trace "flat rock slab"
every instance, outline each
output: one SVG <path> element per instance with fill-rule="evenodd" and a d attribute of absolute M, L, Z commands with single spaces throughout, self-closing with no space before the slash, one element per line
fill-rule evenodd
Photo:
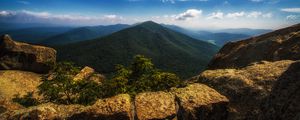
<path fill-rule="evenodd" d="M 89 106 L 85 108 L 79 112 L 74 114 L 70 117 L 67 119 L 74 120 L 82 119 L 87 120 L 131 120 L 133 119 L 132 113 L 131 115 L 132 108 L 131 99 L 129 95 L 127 94 L 121 94 L 110 98 L 102 99 L 98 100 L 94 105 L 90 106 Z"/>
<path fill-rule="evenodd" d="M 199 84 L 195 83 L 197 84 L 191 84 L 184 88 L 173 89 L 172 91 L 176 96 L 179 103 L 179 106 L 178 119 L 185 120 L 199 120 L 197 119 L 206 120 L 222 120 L 227 118 L 227 115 L 228 111 L 227 111 L 229 100 L 224 96 L 219 93 L 215 90 L 203 84 Z"/>
<path fill-rule="evenodd" d="M 135 98 L 135 103 L 136 115 L 139 120 L 144 120 L 163 119 L 174 119 L 176 116 L 177 111 L 176 110 L 175 96 L 169 93 L 164 92 L 160 91 L 161 92 L 152 92 L 142 93 L 138 94 Z"/>

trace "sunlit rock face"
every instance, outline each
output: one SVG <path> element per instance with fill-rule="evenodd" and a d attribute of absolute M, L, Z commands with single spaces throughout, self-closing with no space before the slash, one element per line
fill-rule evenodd
<path fill-rule="evenodd" d="M 35 72 L 40 73 L 47 73 L 51 68 L 50 66 L 54 64 L 56 61 L 56 50 L 53 49 L 48 47 L 33 45 L 28 44 L 14 41 L 11 39 L 9 35 L 3 35 L 0 39 L 0 70 L 22 70 Z"/>

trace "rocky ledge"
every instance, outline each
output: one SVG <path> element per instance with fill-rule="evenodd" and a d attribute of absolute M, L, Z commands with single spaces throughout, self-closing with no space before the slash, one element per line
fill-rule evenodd
<path fill-rule="evenodd" d="M 32 45 L 20 42 L 13 41 L 9 35 L 3 35 L 0 39 L 0 70 L 22 70 L 35 72 L 40 73 L 46 73 L 50 70 L 50 66 L 53 65 L 56 61 L 56 50 L 52 49 L 52 48 L 34 45 Z"/>
<path fill-rule="evenodd" d="M 58 105 L 51 103 L 42 104 L 37 106 L 16 110 L 9 110 L 1 114 L 0 115 L 0 119 L 24 120 L 29 119 L 39 120 L 48 119 L 62 119 L 75 120 L 82 119 L 86 120 L 97 119 L 120 120 L 118 119 L 127 120 L 136 120 L 134 119 L 142 120 L 165 119 L 195 120 L 199 119 L 212 120 L 222 120 L 227 118 L 228 108 L 227 106 L 229 102 L 227 98 L 219 93 L 213 89 L 205 85 L 195 83 L 188 86 L 184 88 L 174 88 L 169 92 L 160 91 L 156 92 L 151 92 L 141 93 L 137 95 L 134 99 L 131 99 L 129 95 L 125 94 L 121 94 L 113 97 L 99 100 L 94 104 L 90 106 L 72 105 Z"/>

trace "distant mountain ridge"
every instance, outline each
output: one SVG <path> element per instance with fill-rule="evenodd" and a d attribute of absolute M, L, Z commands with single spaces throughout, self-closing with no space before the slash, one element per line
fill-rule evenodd
<path fill-rule="evenodd" d="M 222 46 L 228 42 L 233 41 L 235 41 L 248 38 L 252 36 L 252 35 L 245 34 L 241 33 L 234 32 L 228 33 L 225 31 L 214 32 L 210 31 L 193 31 L 185 29 L 175 25 L 167 25 L 163 24 L 163 26 L 164 26 L 175 31 L 182 33 L 199 40 L 208 41 L 219 46 Z M 259 32 L 260 31 L 256 32 L 259 33 Z M 254 29 L 253 31 L 255 31 Z"/>
<path fill-rule="evenodd" d="M 113 71 L 115 64 L 122 64 L 127 65 L 134 55 L 138 54 L 142 54 L 151 58 L 158 67 L 162 69 L 178 73 L 181 77 L 187 77 L 195 74 L 203 70 L 211 58 L 217 51 L 218 47 L 210 43 L 194 39 L 190 37 L 180 33 L 171 30 L 151 21 L 149 21 L 129 28 L 127 28 L 112 34 L 104 37 L 72 44 L 64 45 L 56 47 L 58 51 L 58 60 L 69 60 L 73 61 L 82 65 L 87 65 L 91 66 L 97 70 L 102 73 L 109 73 Z"/>
<path fill-rule="evenodd" d="M 68 31 L 72 29 L 74 29 L 74 27 L 31 27 L 29 28 L 25 28 L 14 30 L 12 30 L 0 32 L 0 34 L 8 34 L 12 37 L 18 41 L 30 43 L 37 44 L 44 40 L 48 38 L 56 35 L 61 34 Z"/>
<path fill-rule="evenodd" d="M 71 43 L 88 40 L 93 39 L 107 35 L 129 27 L 131 25 L 123 24 L 114 24 L 116 25 L 101 26 L 103 25 L 97 26 L 93 26 L 81 27 L 73 29 L 69 31 L 49 38 L 41 42 L 41 44 L 52 45 L 64 44 Z"/>

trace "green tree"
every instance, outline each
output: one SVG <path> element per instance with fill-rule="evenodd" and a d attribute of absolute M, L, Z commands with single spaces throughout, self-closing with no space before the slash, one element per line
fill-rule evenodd
<path fill-rule="evenodd" d="M 45 100 L 51 102 L 62 104 L 76 104 L 74 103 L 83 104 L 88 104 L 96 100 L 98 96 L 98 84 L 92 81 L 83 80 L 75 81 L 74 82 L 73 78 L 80 70 L 80 68 L 75 66 L 73 63 L 67 62 L 61 62 L 56 65 L 49 75 L 44 76 L 42 80 L 43 80 L 42 84 L 39 85 L 39 94 L 43 95 Z M 51 78 L 50 80 L 47 78 Z"/>
<path fill-rule="evenodd" d="M 107 96 L 110 96 L 122 93 L 128 93 L 132 95 L 134 95 L 141 92 L 150 91 L 168 90 L 172 87 L 178 87 L 183 85 L 183 83 L 177 75 L 172 73 L 166 72 L 164 72 L 156 68 L 155 67 L 151 60 L 152 59 L 147 58 L 144 56 L 140 55 L 136 55 L 134 58 L 132 63 L 127 67 L 121 66 L 123 65 L 118 65 L 116 68 L 117 71 L 110 81 L 105 84 L 109 87 L 106 87 L 111 90 Z"/>

